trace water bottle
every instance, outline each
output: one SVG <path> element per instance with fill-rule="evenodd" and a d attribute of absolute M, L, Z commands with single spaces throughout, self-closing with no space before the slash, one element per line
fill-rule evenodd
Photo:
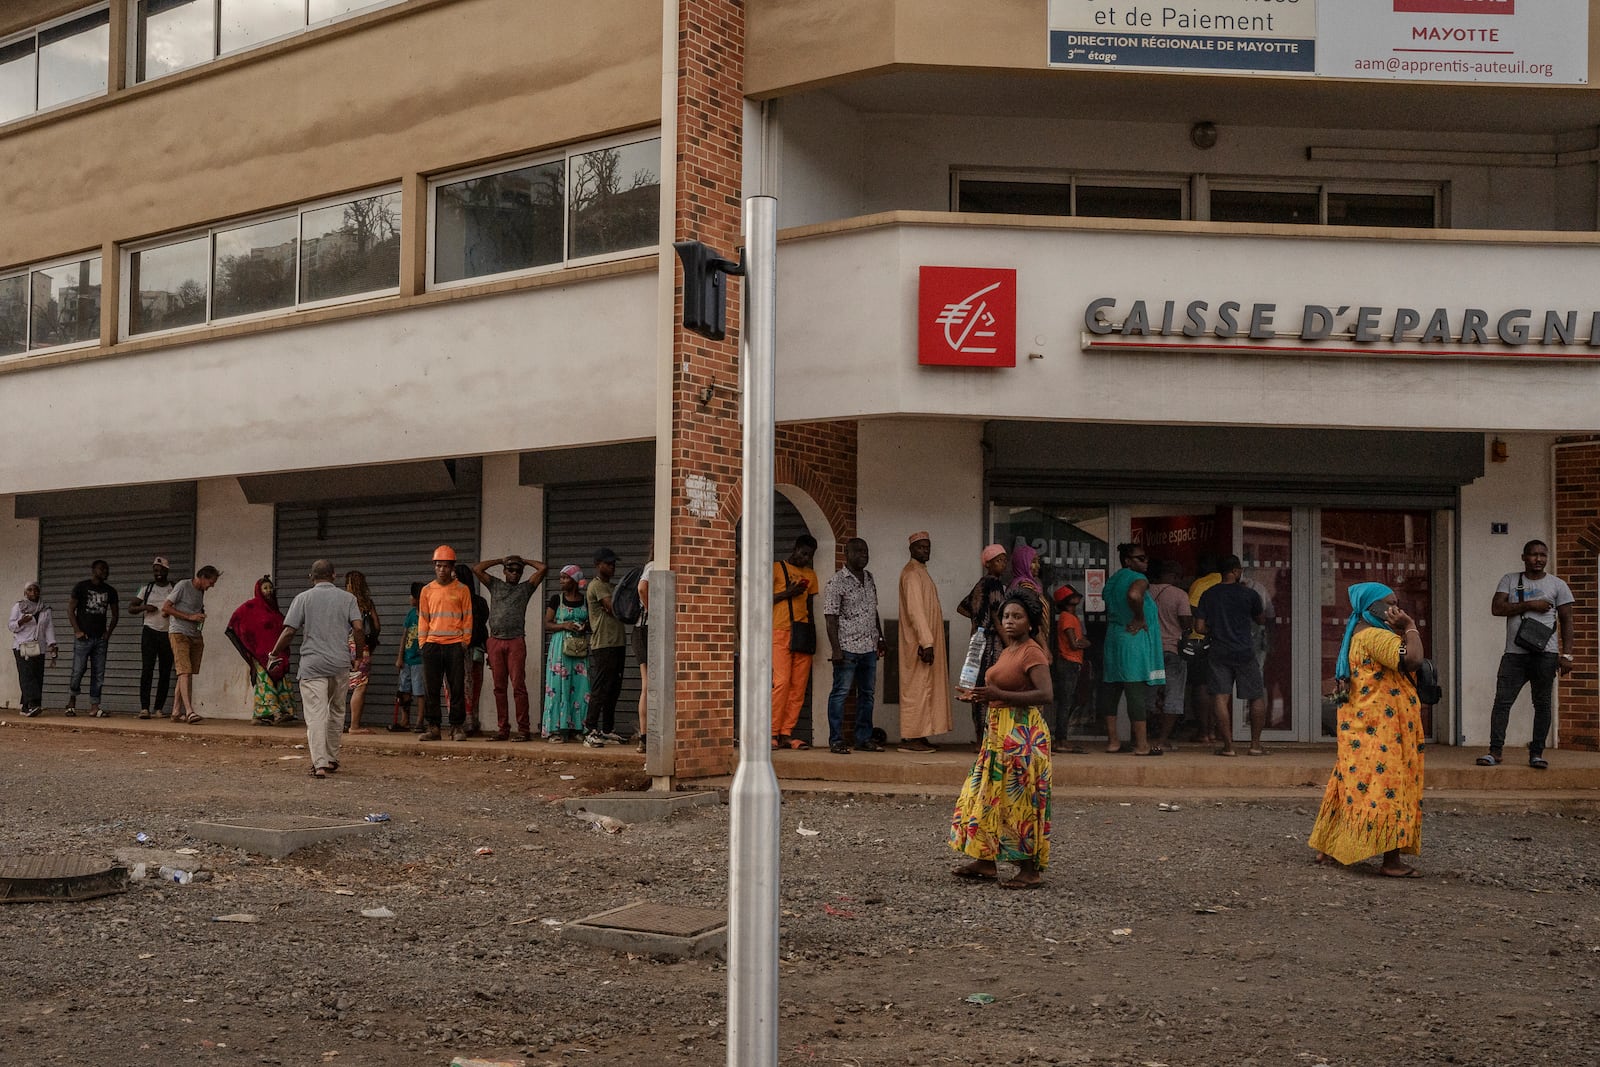
<path fill-rule="evenodd" d="M 985 630 L 981 627 L 974 630 L 966 657 L 958 678 L 958 693 L 969 693 L 978 683 L 987 637 Z"/>
<path fill-rule="evenodd" d="M 192 874 L 187 871 L 162 865 L 159 869 L 160 880 L 173 882 L 183 885 L 191 884 Z"/>

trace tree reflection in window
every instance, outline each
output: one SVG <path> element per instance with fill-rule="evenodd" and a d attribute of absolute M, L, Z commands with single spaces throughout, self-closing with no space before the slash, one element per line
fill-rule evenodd
<path fill-rule="evenodd" d="M 660 205 L 659 138 L 573 155 L 569 218 L 569 256 L 574 259 L 655 245 L 659 242 L 658 227 Z"/>
<path fill-rule="evenodd" d="M 216 232 L 214 236 L 214 253 L 212 318 L 217 319 L 257 313 L 289 307 L 295 303 L 295 271 L 298 237 L 297 216 L 292 216 Z"/>
<path fill-rule="evenodd" d="M 309 303 L 357 294 L 397 288 L 399 281 L 400 225 L 400 194 L 390 193 L 304 212 L 301 218 L 300 271 L 300 303 Z"/>
<path fill-rule="evenodd" d="M 532 268 L 562 262 L 563 163 L 558 160 L 444 185 L 438 188 L 435 226 L 434 281 L 447 282 Z"/>

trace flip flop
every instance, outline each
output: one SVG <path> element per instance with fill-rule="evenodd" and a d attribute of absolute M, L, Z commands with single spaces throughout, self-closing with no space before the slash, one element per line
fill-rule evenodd
<path fill-rule="evenodd" d="M 1395 878 L 1419 879 L 1424 877 L 1421 871 L 1415 868 L 1405 868 L 1403 873 L 1392 873 L 1380 867 L 1379 874 L 1384 877 Z"/>
<path fill-rule="evenodd" d="M 1233 750 L 1216 750 L 1213 755 L 1221 757 L 1237 757 L 1238 755 L 1237 751 Z"/>
<path fill-rule="evenodd" d="M 789 737 L 786 743 L 786 747 L 791 750 L 807 750 L 811 748 L 810 744 L 800 738 L 794 737 Z"/>
<path fill-rule="evenodd" d="M 326 779 L 328 776 L 326 772 L 323 768 L 312 768 L 309 772 L 309 777 L 316 779 Z"/>
<path fill-rule="evenodd" d="M 952 870 L 952 876 L 960 880 L 979 882 L 991 882 L 996 881 L 998 877 L 997 873 L 985 873 L 977 871 L 969 865 L 957 868 Z"/>
<path fill-rule="evenodd" d="M 1027 881 L 1026 882 L 1014 877 L 998 884 L 999 888 L 1009 890 L 1035 890 L 1041 888 L 1043 884 L 1042 880 Z"/>
<path fill-rule="evenodd" d="M 1547 760 L 1542 757 L 1530 757 L 1529 764 L 1530 768 L 1543 770 L 1548 769 L 1549 765 Z"/>
<path fill-rule="evenodd" d="M 1498 765 L 1502 759 L 1492 754 L 1487 754 L 1479 757 L 1475 761 L 1477 765 L 1490 767 Z"/>
<path fill-rule="evenodd" d="M 1153 748 L 1146 752 L 1142 753 L 1132 750 L 1131 755 L 1138 757 L 1156 757 L 1164 755 L 1163 749 Z"/>
<path fill-rule="evenodd" d="M 1268 753 L 1266 749 L 1262 748 L 1252 748 L 1247 750 L 1247 754 L 1251 756 L 1266 756 Z"/>

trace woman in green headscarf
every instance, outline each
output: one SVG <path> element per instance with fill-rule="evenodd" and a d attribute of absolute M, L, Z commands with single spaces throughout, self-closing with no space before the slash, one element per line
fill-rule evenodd
<path fill-rule="evenodd" d="M 1382 852 L 1381 875 L 1416 879 L 1421 873 L 1400 861 L 1400 855 L 1420 853 L 1424 739 L 1420 703 L 1411 674 L 1423 659 L 1421 636 L 1412 618 L 1399 607 L 1393 590 L 1380 583 L 1358 583 L 1348 593 L 1352 609 L 1334 673 L 1348 691 L 1339 709 L 1337 759 L 1308 845 L 1317 851 L 1317 863 L 1352 864 Z"/>
<path fill-rule="evenodd" d="M 1105 584 L 1104 593 L 1108 622 L 1103 653 L 1102 683 L 1098 694 L 1099 712 L 1106 721 L 1109 753 L 1123 751 L 1117 725 L 1118 706 L 1125 696 L 1132 732 L 1134 756 L 1162 755 L 1162 750 L 1148 745 L 1147 708 L 1153 688 L 1165 684 L 1165 672 L 1157 606 L 1153 597 L 1148 596 L 1148 553 L 1142 546 L 1126 543 L 1117 546 L 1121 567 Z"/>

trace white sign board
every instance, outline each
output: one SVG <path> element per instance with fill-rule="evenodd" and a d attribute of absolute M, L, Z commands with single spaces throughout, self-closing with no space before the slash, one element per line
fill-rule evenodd
<path fill-rule="evenodd" d="M 1048 62 L 1058 68 L 1094 67 L 1198 73 L 1238 73 L 1427 81 L 1565 84 L 1587 83 L 1589 0 L 1321 0 L 1086 0 L 1049 0 Z"/>
<path fill-rule="evenodd" d="M 1586 84 L 1589 47 L 1588 0 L 1341 0 L 1323 4 L 1319 21 L 1317 73 L 1324 76 L 1434 81 L 1571 84 Z"/>
<path fill-rule="evenodd" d="M 1177 4 L 1145 0 L 1049 0 L 1049 59 L 1051 66 L 1220 72 L 1261 72 L 1311 74 L 1314 70 L 1317 0 L 1186 0 Z"/>

